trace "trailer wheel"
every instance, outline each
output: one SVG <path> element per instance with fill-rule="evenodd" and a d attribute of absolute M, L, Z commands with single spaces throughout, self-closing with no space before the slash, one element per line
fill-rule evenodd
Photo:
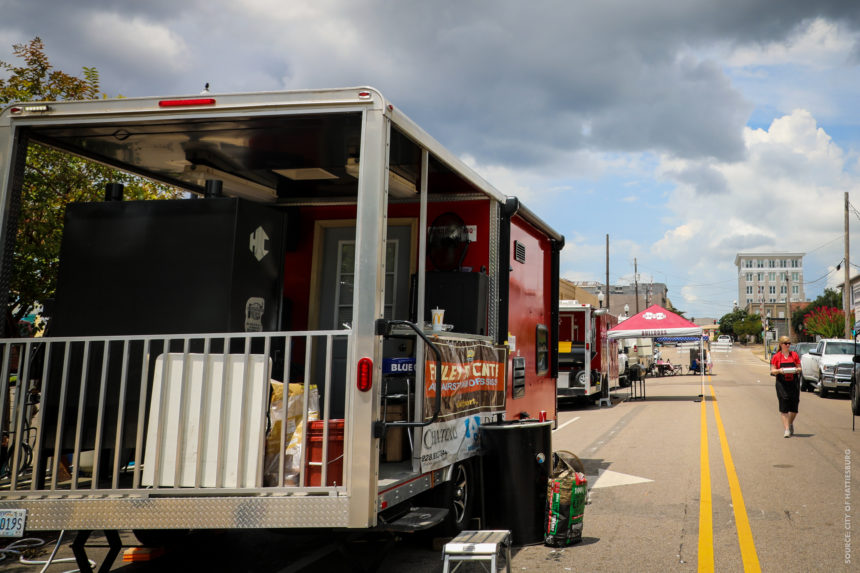
<path fill-rule="evenodd" d="M 448 514 L 443 522 L 437 528 L 442 537 L 455 536 L 467 528 L 473 516 L 476 492 L 476 473 L 473 465 L 469 459 L 456 464 L 453 470 L 452 480 L 443 484 L 437 488 L 436 502 L 438 507 L 442 507 L 449 510 Z"/>

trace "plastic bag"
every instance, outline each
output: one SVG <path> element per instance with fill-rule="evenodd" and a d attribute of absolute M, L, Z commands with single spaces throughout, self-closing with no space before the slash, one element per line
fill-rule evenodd
<path fill-rule="evenodd" d="M 290 383 L 288 389 L 286 416 L 286 428 L 283 459 L 284 473 L 282 486 L 297 485 L 301 466 L 303 436 L 305 425 L 305 420 L 303 415 L 304 385 L 300 383 Z M 283 382 L 270 381 L 272 392 L 270 403 L 270 412 L 271 428 L 267 435 L 266 444 L 266 454 L 264 468 L 264 482 L 266 486 L 277 486 L 279 471 L 279 450 L 284 413 L 283 404 Z M 308 421 L 319 419 L 319 394 L 315 385 L 310 385 L 308 397 Z"/>
<path fill-rule="evenodd" d="M 548 481 L 547 504 L 545 519 L 545 545 L 553 547 L 564 547 L 580 542 L 582 537 L 584 511 L 587 497 L 587 481 L 582 464 L 578 457 L 569 452 L 562 451 L 554 453 L 552 474 Z"/>

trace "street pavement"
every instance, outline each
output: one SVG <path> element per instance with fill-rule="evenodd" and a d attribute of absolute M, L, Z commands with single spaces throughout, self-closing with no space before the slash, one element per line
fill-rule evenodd
<path fill-rule="evenodd" d="M 710 376 L 682 375 L 646 379 L 646 400 L 628 400 L 628 389 L 614 390 L 611 408 L 580 404 L 563 405 L 553 437 L 553 449 L 575 452 L 585 464 L 590 490 L 584 518 L 583 542 L 558 550 L 540 544 L 514 548 L 511 570 L 518 572 L 611 571 L 860 571 L 859 533 L 854 532 L 860 470 L 851 472 L 860 452 L 859 432 L 853 432 L 849 401 L 843 397 L 823 399 L 812 393 L 802 393 L 795 436 L 784 439 L 774 387 L 767 363 L 748 348 L 736 346 L 728 353 L 713 353 L 714 369 Z M 186 543 L 149 563 L 123 563 L 120 557 L 111 570 L 132 573 L 143 571 L 348 571 L 368 569 L 381 558 L 381 573 L 442 571 L 440 540 L 409 536 L 392 541 L 383 536 L 360 536 L 334 544 L 316 532 L 289 534 L 270 532 L 210 532 L 191 535 Z M 687 365 L 686 350 L 666 348 L 662 357 Z M 94 535 L 93 547 L 87 549 L 97 560 L 104 553 L 104 542 Z M 8 565 L 4 571 L 38 571 L 36 566 Z M 124 532 L 123 544 L 134 545 L 134 537 Z M 51 567 L 50 571 L 68 571 L 68 564 Z M 71 555 L 66 542 L 58 555 Z M 46 545 L 40 552 L 47 556 L 51 548 Z"/>

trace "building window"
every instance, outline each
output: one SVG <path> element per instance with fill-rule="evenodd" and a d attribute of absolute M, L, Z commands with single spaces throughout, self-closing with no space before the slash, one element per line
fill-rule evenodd
<path fill-rule="evenodd" d="M 799 294 L 799 286 L 797 285 L 792 285 L 792 294 L 797 295 Z"/>
<path fill-rule="evenodd" d="M 776 299 L 772 297 L 770 298 L 769 298 L 768 302 L 771 303 L 776 303 Z"/>
<path fill-rule="evenodd" d="M 753 273 L 749 272 L 747 273 L 746 274 L 746 281 L 751 282 L 753 279 Z"/>
<path fill-rule="evenodd" d="M 768 288 L 768 293 L 771 294 L 776 294 L 776 289 L 775 285 L 770 285 Z"/>
<path fill-rule="evenodd" d="M 757 274 L 757 280 L 759 281 L 763 281 L 764 279 L 764 273 L 760 272 L 758 273 Z"/>
<path fill-rule="evenodd" d="M 788 267 L 788 260 L 782 260 L 781 263 L 781 267 L 786 268 Z"/>
<path fill-rule="evenodd" d="M 536 373 L 539 375 L 545 374 L 549 369 L 549 361 L 548 330 L 546 326 L 542 324 L 538 324 L 536 328 Z"/>
<path fill-rule="evenodd" d="M 773 281 L 777 280 L 776 279 L 776 273 L 774 272 L 769 272 L 768 275 L 768 280 Z"/>
<path fill-rule="evenodd" d="M 753 294 L 753 288 L 750 284 L 749 286 L 746 286 L 746 294 Z"/>
<path fill-rule="evenodd" d="M 764 286 L 758 286 L 758 292 L 759 294 L 763 294 L 764 292 Z"/>
<path fill-rule="evenodd" d="M 792 272 L 791 275 L 791 280 L 794 282 L 799 282 L 800 278 L 800 273 L 798 272 Z"/>
<path fill-rule="evenodd" d="M 787 289 L 786 285 L 781 285 L 780 288 L 780 294 L 785 294 L 787 293 Z"/>
<path fill-rule="evenodd" d="M 753 300 L 753 299 L 748 297 L 746 300 L 747 305 L 748 305 L 752 304 Z"/>
<path fill-rule="evenodd" d="M 764 260 L 762 259 L 760 259 L 756 261 L 756 267 L 759 268 L 764 268 Z"/>
<path fill-rule="evenodd" d="M 775 268 L 775 260 L 771 259 L 769 260 L 768 261 L 768 267 L 771 268 Z"/>
<path fill-rule="evenodd" d="M 792 264 L 790 265 L 794 268 L 799 268 L 799 259 L 792 259 Z"/>

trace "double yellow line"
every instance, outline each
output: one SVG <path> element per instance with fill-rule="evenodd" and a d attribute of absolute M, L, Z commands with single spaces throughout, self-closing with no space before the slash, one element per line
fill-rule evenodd
<path fill-rule="evenodd" d="M 760 572 L 760 565 L 757 557 L 750 526 L 739 482 L 729 449 L 714 390 L 709 377 L 709 388 L 713 399 L 714 413 L 729 484 L 740 550 L 745 573 Z M 713 532 L 713 521 L 707 423 L 707 402 L 703 396 L 701 411 L 700 507 L 699 512 L 698 572 L 714 572 Z"/>

